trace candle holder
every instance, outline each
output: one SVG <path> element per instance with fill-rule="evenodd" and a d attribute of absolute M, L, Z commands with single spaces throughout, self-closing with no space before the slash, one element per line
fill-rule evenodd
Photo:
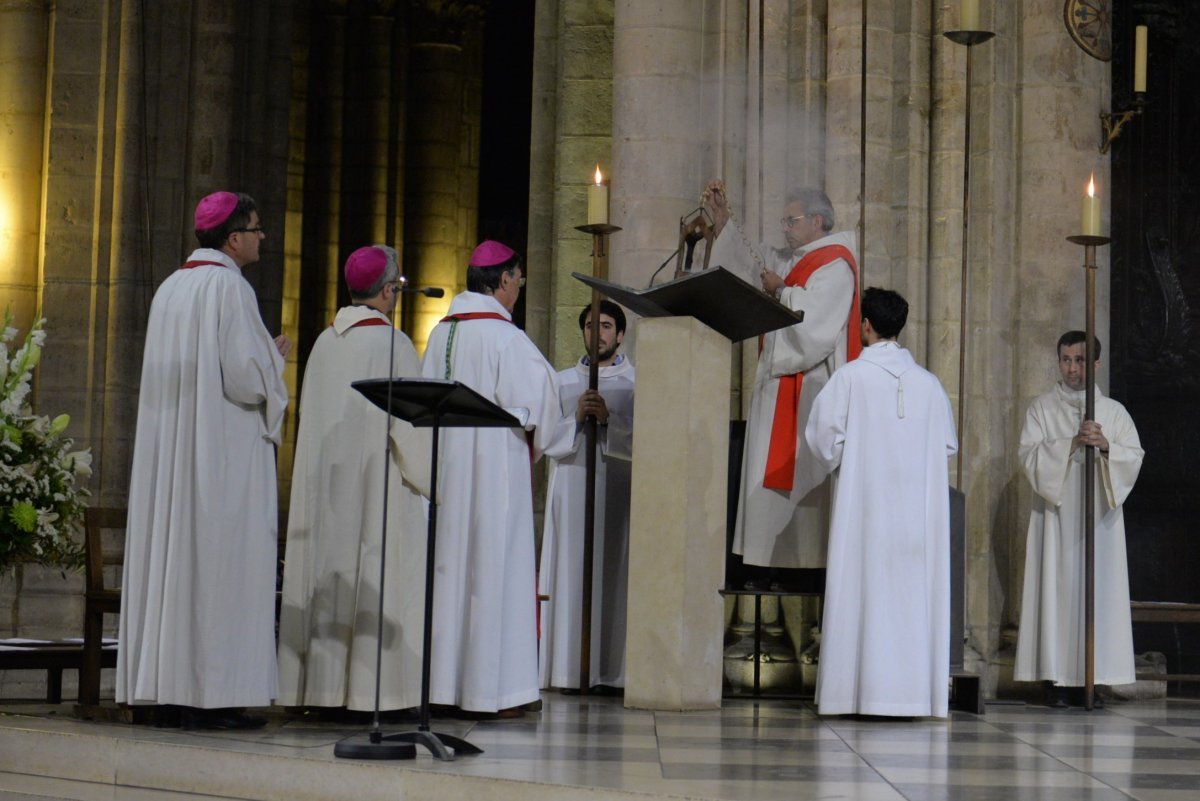
<path fill-rule="evenodd" d="M 584 421 L 586 452 L 585 508 L 581 609 L 579 684 L 579 694 L 590 695 L 590 660 L 596 496 L 596 466 L 598 427 L 595 416 L 589 414 Z M 607 238 L 622 228 L 606 223 L 576 226 L 576 230 L 592 235 L 593 276 L 607 281 Z M 589 360 L 589 389 L 597 391 L 599 375 L 599 323 L 601 294 L 593 288 L 590 313 L 592 322 L 588 348 Z"/>
<path fill-rule="evenodd" d="M 1089 711 L 1094 708 L 1095 678 L 1095 448 L 1090 446 L 1085 449 L 1084 491 L 1085 517 L 1085 665 L 1084 707 Z M 1096 248 L 1111 243 L 1111 237 L 1095 235 L 1075 235 L 1066 237 L 1069 242 L 1084 246 L 1086 315 L 1085 324 L 1085 420 L 1095 420 L 1095 338 Z"/>
<path fill-rule="evenodd" d="M 1125 125 L 1143 113 L 1146 103 L 1144 92 L 1137 92 L 1134 97 L 1134 102 L 1132 107 L 1121 111 L 1103 112 L 1099 115 L 1102 127 L 1101 140 L 1099 151 L 1102 155 L 1107 153 L 1112 143 L 1121 133 Z"/>
<path fill-rule="evenodd" d="M 966 382 L 968 339 L 969 275 L 968 264 L 969 252 L 971 128 L 972 62 L 972 48 L 993 38 L 995 32 L 983 30 L 957 30 L 944 32 L 944 36 L 953 43 L 966 47 L 964 151 L 962 217 L 963 222 L 961 272 L 960 323 L 960 341 L 957 431 L 959 446 L 956 456 L 956 488 L 963 492 L 963 463 L 966 439 Z"/>

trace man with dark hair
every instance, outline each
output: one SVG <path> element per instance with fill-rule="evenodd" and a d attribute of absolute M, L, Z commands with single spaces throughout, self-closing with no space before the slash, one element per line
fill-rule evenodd
<path fill-rule="evenodd" d="M 409 337 L 393 327 L 390 316 L 400 295 L 401 280 L 396 251 L 382 244 L 356 249 L 345 262 L 344 277 L 353 304 L 340 309 L 329 327 L 316 340 L 305 368 L 291 489 L 279 637 L 280 704 L 370 710 L 374 708 L 378 625 L 381 538 L 386 494 L 387 522 L 385 622 L 379 704 L 382 710 L 404 709 L 419 704 L 421 669 L 426 520 L 422 495 L 428 495 L 430 472 L 429 431 L 387 415 L 350 386 L 354 380 L 420 376 L 420 363 Z"/>
<path fill-rule="evenodd" d="M 1056 347 L 1061 380 L 1051 391 L 1034 399 L 1027 412 L 1018 447 L 1021 463 L 1034 492 L 1026 545 L 1025 575 L 1014 675 L 1017 681 L 1045 681 L 1047 704 L 1058 707 L 1083 704 L 1081 688 L 1085 683 L 1085 507 L 1084 498 L 1085 448 L 1095 448 L 1095 581 L 1095 684 L 1111 685 L 1133 683 L 1135 678 L 1125 537 L 1122 506 L 1137 478 L 1144 455 L 1134 423 L 1123 406 L 1095 389 L 1095 420 L 1084 420 L 1086 400 L 1086 333 L 1070 330 L 1060 338 Z M 1095 340 L 1096 372 L 1099 368 L 1100 342 Z"/>
<path fill-rule="evenodd" d="M 907 301 L 891 290 L 868 288 L 863 294 L 861 332 L 864 348 L 858 358 L 837 370 L 815 400 L 804 435 L 817 461 L 836 476 L 830 533 L 821 658 L 818 672 L 816 698 L 819 713 L 946 717 L 948 710 L 949 654 L 949 504 L 947 459 L 958 450 L 950 401 L 936 376 L 917 365 L 910 353 L 895 341 L 907 321 Z"/>
<path fill-rule="evenodd" d="M 825 472 L 803 444 L 803 430 L 814 398 L 837 368 L 854 358 L 860 349 L 857 274 L 854 237 L 851 232 L 834 232 L 834 210 L 825 192 L 815 187 L 794 188 L 785 199 L 780 225 L 786 247 L 774 248 L 762 243 L 755 249 L 731 221 L 731 213 L 722 181 L 710 181 L 704 192 L 717 234 L 709 262 L 737 273 L 790 308 L 804 313 L 803 323 L 767 334 L 762 340 L 750 401 L 733 549 L 747 564 L 778 568 L 824 568 L 830 494 Z"/>
<path fill-rule="evenodd" d="M 449 428 L 441 436 L 438 521 L 435 566 L 431 702 L 459 707 L 468 713 L 520 716 L 521 706 L 539 698 L 536 629 L 536 564 L 531 463 L 545 451 L 558 423 L 559 409 L 553 369 L 530 340 L 512 321 L 512 313 L 525 280 L 520 258 L 507 246 L 488 239 L 474 250 L 467 269 L 468 290 L 453 298 L 448 314 L 431 332 L 422 365 L 424 377 L 457 380 L 516 415 L 526 429 L 490 428 Z"/>
<path fill-rule="evenodd" d="M 264 235 L 252 197 L 220 191 L 202 199 L 195 210 L 195 234 L 202 247 L 156 291 L 148 319 L 130 488 L 115 697 L 119 703 L 182 706 L 182 725 L 197 728 L 247 728 L 265 725 L 265 718 L 248 716 L 235 708 L 268 705 L 276 694 L 274 627 L 277 521 L 275 447 L 279 444 L 288 396 L 283 377 L 284 359 L 292 346 L 285 336 L 272 339 L 262 322 L 254 293 L 241 270 L 257 260 Z"/>
<path fill-rule="evenodd" d="M 581 614 L 587 463 L 583 423 L 590 413 L 598 420 L 593 565 L 590 678 L 593 686 L 624 687 L 624 668 L 633 408 L 635 370 L 624 354 L 618 352 L 627 325 L 623 310 L 610 300 L 600 301 L 599 355 L 587 353 L 572 367 L 557 374 L 561 416 L 554 440 L 546 452 L 551 461 L 539 575 L 539 593 L 550 598 L 543 608 L 540 659 L 541 687 L 578 688 L 580 675 Z M 583 307 L 578 318 L 586 350 L 590 350 L 592 333 L 591 305 Z M 599 361 L 599 391 L 588 389 L 592 357 Z"/>

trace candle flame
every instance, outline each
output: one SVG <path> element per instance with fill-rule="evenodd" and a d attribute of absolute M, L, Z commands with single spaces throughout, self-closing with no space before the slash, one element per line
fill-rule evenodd
<path fill-rule="evenodd" d="M 1090 177 L 1089 182 L 1087 189 L 1088 195 L 1090 197 L 1094 197 L 1095 195 L 1094 173 L 1092 173 Z"/>
<path fill-rule="evenodd" d="M 599 165 L 597 162 L 594 179 L 594 183 L 598 186 L 602 184 L 602 176 Z"/>

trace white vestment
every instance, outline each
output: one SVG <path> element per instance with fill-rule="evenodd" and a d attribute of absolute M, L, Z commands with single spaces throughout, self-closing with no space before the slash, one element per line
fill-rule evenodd
<path fill-rule="evenodd" d="M 440 434 L 434 624 L 432 648 L 431 702 L 485 713 L 530 702 L 539 698 L 536 629 L 536 560 L 531 467 L 552 438 L 560 415 L 553 369 L 494 296 L 465 291 L 454 298 L 448 314 L 493 313 L 506 319 L 470 319 L 454 323 L 445 320 L 432 329 L 422 365 L 425 377 L 458 380 L 496 404 L 526 417 L 526 432 L 518 428 L 446 428 Z"/>
<path fill-rule="evenodd" d="M 863 350 L 860 356 L 837 371 L 815 401 L 804 434 L 818 460 L 829 470 L 836 470 L 816 697 L 819 713 L 946 717 L 948 709 L 950 610 L 948 457 L 957 451 L 952 409 L 938 378 L 917 365 L 908 351 L 891 342 L 882 342 Z"/>
<path fill-rule="evenodd" d="M 848 335 L 847 325 L 856 284 L 854 271 L 846 261 L 838 259 L 816 270 L 802 287 L 785 287 L 779 301 L 793 310 L 803 311 L 805 322 L 766 334 L 759 355 L 747 423 L 733 550 L 748 564 L 787 568 L 817 568 L 825 566 L 829 494 L 826 473 L 803 444 L 802 435 L 813 401 L 834 370 L 846 362 Z M 798 409 L 794 482 L 791 492 L 766 488 L 763 484 L 781 376 L 804 373 Z M 752 255 L 729 224 L 714 243 L 710 265 L 726 267 L 756 286 L 761 283 Z M 792 252 L 759 246 L 765 267 L 785 278 L 804 255 L 823 247 L 839 244 L 854 253 L 853 233 L 833 233 Z"/>
<path fill-rule="evenodd" d="M 115 700 L 132 704 L 173 704 L 210 708 L 269 705 L 276 693 L 274 610 L 278 518 L 275 457 L 288 397 L 283 377 L 284 362 L 262 321 L 253 290 L 233 260 L 221 251 L 199 248 L 189 260 L 219 262 L 176 271 L 161 284 L 153 299 L 147 326 L 129 497 Z"/>
<path fill-rule="evenodd" d="M 589 385 L 589 368 L 586 358 L 557 376 L 561 413 L 556 434 L 546 453 L 551 462 L 539 573 L 539 593 L 550 597 L 543 607 L 539 666 L 541 687 L 578 688 L 580 676 L 581 615 L 586 481 L 586 434 L 575 416 L 580 397 Z M 598 426 L 595 494 L 590 683 L 624 687 L 624 679 L 632 432 L 635 370 L 623 354 L 617 363 L 599 369 L 599 389 L 609 411 L 607 426 Z"/>
<path fill-rule="evenodd" d="M 1084 448 L 1071 452 L 1071 440 L 1078 433 L 1085 407 L 1085 391 L 1072 391 L 1060 381 L 1053 390 L 1036 398 L 1028 409 L 1020 440 L 1020 460 L 1034 491 L 1027 538 L 1024 586 L 1014 674 L 1018 681 L 1047 680 L 1064 687 L 1085 685 L 1085 559 Z M 1144 453 L 1133 421 L 1120 403 L 1104 396 L 1096 388 L 1095 417 L 1109 443 L 1109 454 L 1095 453 L 1095 683 L 1108 685 L 1132 683 L 1135 679 L 1126 548 L 1122 506 L 1138 476 Z"/>
<path fill-rule="evenodd" d="M 380 557 L 383 518 L 385 447 L 388 460 L 386 569 L 380 709 L 416 707 L 420 700 L 426 525 L 422 494 L 427 495 L 431 470 L 428 429 L 416 429 L 401 419 L 390 417 L 349 385 L 355 380 L 387 378 L 394 338 L 394 360 L 390 373 L 396 378 L 420 376 L 419 360 L 409 338 L 393 328 L 386 315 L 367 306 L 348 306 L 338 311 L 333 324 L 316 339 L 305 369 L 292 481 L 279 635 L 280 706 L 342 706 L 362 710 L 374 709 L 378 628 Z"/>

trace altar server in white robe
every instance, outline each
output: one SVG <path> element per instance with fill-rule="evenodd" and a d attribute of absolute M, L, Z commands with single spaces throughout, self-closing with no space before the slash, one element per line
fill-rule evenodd
<path fill-rule="evenodd" d="M 219 191 L 202 199 L 195 211 L 195 228 L 200 247 L 155 292 L 148 319 L 130 485 L 115 697 L 119 703 L 185 705 L 183 725 L 232 729 L 262 725 L 266 720 L 223 708 L 268 705 L 276 694 L 274 616 L 277 534 L 275 447 L 279 444 L 288 395 L 283 378 L 284 357 L 291 347 L 285 336 L 273 340 L 264 325 L 251 287 L 241 269 L 257 260 L 264 235 L 253 199 L 245 195 Z"/>
<path fill-rule="evenodd" d="M 907 319 L 908 304 L 894 291 L 869 287 L 861 300 L 863 351 L 857 359 L 836 371 L 815 402 L 804 434 L 820 464 L 833 473 L 835 486 L 830 533 L 821 658 L 817 680 L 816 699 L 819 713 L 946 717 L 948 709 L 949 658 L 950 534 L 947 459 L 958 450 L 950 401 L 936 376 L 917 365 L 910 353 L 895 341 Z"/>
<path fill-rule="evenodd" d="M 431 332 L 422 365 L 425 377 L 457 380 L 516 415 L 525 428 L 449 428 L 441 431 L 432 654 L 431 702 L 459 707 L 466 712 L 519 716 L 523 705 L 539 699 L 536 627 L 536 560 L 531 467 L 552 439 L 560 416 L 553 369 L 528 337 L 511 320 L 524 278 L 520 257 L 503 244 L 488 239 L 474 250 L 467 269 L 467 289 L 452 300 L 448 314 Z"/>
<path fill-rule="evenodd" d="M 579 689 L 587 461 L 584 422 L 589 413 L 597 418 L 597 445 L 590 654 L 589 676 L 593 687 L 623 688 L 624 680 L 632 430 L 635 370 L 630 360 L 618 350 L 624 338 L 627 317 L 617 304 L 602 299 L 599 316 L 598 392 L 589 388 L 591 356 L 585 355 L 572 367 L 557 374 L 561 414 L 553 442 L 546 451 L 551 463 L 539 574 L 539 594 L 550 597 L 543 607 L 540 658 L 540 686 Z M 590 347 L 592 332 L 591 305 L 583 307 L 578 320 L 586 349 Z"/>
<path fill-rule="evenodd" d="M 1085 448 L 1095 448 L 1095 683 L 1109 685 L 1132 683 L 1135 677 L 1125 536 L 1122 507 L 1137 478 L 1144 454 L 1134 423 L 1123 406 L 1095 389 L 1095 420 L 1084 420 L 1086 401 L 1086 333 L 1071 330 L 1058 339 L 1057 350 L 1061 381 L 1049 392 L 1036 398 L 1028 409 L 1020 439 L 1019 457 L 1034 492 L 1027 538 L 1024 584 L 1014 675 L 1017 681 L 1047 681 L 1047 701 L 1055 706 L 1082 703 L 1081 693 L 1061 690 L 1085 685 Z M 1100 342 L 1095 339 L 1096 370 L 1099 366 Z"/>
<path fill-rule="evenodd" d="M 803 432 L 814 399 L 834 371 L 861 351 L 854 236 L 849 232 L 832 233 L 835 222 L 833 206 L 823 191 L 811 187 L 794 190 L 787 195 L 780 222 L 786 246 L 780 250 L 764 244 L 754 249 L 730 221 L 730 211 L 721 181 L 712 181 L 704 191 L 717 233 L 708 262 L 713 266 L 723 266 L 774 295 L 782 304 L 805 315 L 803 323 L 766 334 L 762 339 L 748 415 L 733 550 L 746 564 L 780 568 L 824 568 L 830 494 L 825 472 L 803 443 Z"/>
<path fill-rule="evenodd" d="M 409 337 L 393 327 L 390 316 L 401 291 L 397 252 L 379 244 L 355 250 L 346 261 L 344 275 L 352 304 L 339 310 L 330 326 L 318 336 L 306 365 L 301 396 L 287 536 L 278 651 L 281 705 L 374 709 L 375 695 L 381 542 L 383 527 L 385 458 L 387 467 L 387 528 L 382 665 L 380 669 L 380 710 L 414 707 L 420 702 L 426 520 L 422 495 L 429 495 L 430 468 L 429 432 L 389 416 L 350 386 L 355 380 L 420 376 L 420 363 Z"/>

